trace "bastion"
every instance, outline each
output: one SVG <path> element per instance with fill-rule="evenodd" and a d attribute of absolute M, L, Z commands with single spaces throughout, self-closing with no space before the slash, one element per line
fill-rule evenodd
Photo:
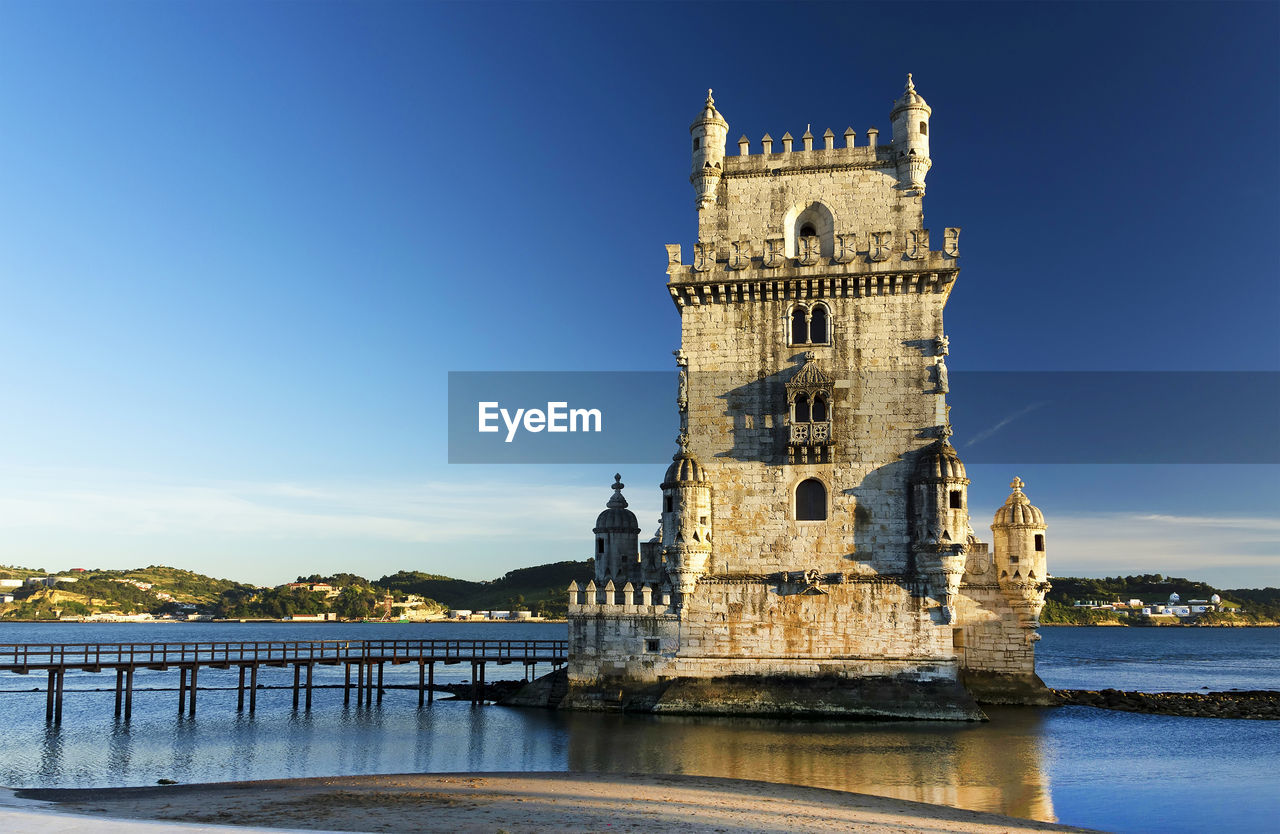
<path fill-rule="evenodd" d="M 594 578 L 568 588 L 570 651 L 565 708 L 685 713 L 975 720 L 983 717 L 977 702 L 1053 703 L 1035 671 L 1034 642 L 1046 590 L 1046 525 L 1017 478 L 991 526 L 992 545 L 980 540 L 970 522 L 966 470 L 950 440 L 944 308 L 959 276 L 959 227 L 932 234 L 923 225 L 923 200 L 930 161 L 930 108 L 908 77 L 906 88 L 891 108 L 892 139 L 880 145 L 878 131 L 836 134 L 783 136 L 778 149 L 767 133 L 757 154 L 743 135 L 737 156 L 726 156 L 728 125 L 710 94 L 691 128 L 692 175 L 698 215 L 698 239 L 688 264 L 679 245 L 668 246 L 667 289 L 681 320 L 677 448 L 662 484 L 662 512 L 657 534 L 643 543 L 619 476 L 594 528 Z"/>

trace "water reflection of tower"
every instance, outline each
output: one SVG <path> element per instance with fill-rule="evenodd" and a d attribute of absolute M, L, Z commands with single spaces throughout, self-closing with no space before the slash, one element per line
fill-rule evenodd
<path fill-rule="evenodd" d="M 1042 711 L 1034 708 L 992 708 L 993 721 L 981 724 L 954 724 L 939 722 L 848 723 L 784 721 L 771 719 L 617 715 L 593 713 L 564 715 L 568 732 L 568 767 L 570 771 L 632 773 L 676 773 L 756 780 L 865 793 L 1054 822 L 1055 818 L 1042 758 Z"/>

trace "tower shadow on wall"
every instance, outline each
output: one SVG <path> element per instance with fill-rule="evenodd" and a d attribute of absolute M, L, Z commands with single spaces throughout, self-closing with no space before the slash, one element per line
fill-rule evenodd
<path fill-rule="evenodd" d="M 799 372 L 805 361 L 805 351 L 798 351 L 788 358 L 792 366 L 716 395 L 725 404 L 721 415 L 732 420 L 732 446 L 728 450 L 716 453 L 715 457 L 747 462 L 757 462 L 773 465 L 785 465 L 788 461 L 789 429 L 787 419 L 789 412 L 786 384 Z M 720 386 L 712 385 L 712 391 Z"/>

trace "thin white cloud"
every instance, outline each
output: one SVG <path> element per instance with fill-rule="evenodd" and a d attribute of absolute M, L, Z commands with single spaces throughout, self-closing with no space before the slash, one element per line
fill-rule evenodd
<path fill-rule="evenodd" d="M 436 543 L 482 538 L 562 539 L 579 535 L 603 505 L 601 488 L 562 487 L 504 482 L 463 484 L 432 482 L 395 484 L 360 484 L 236 483 L 170 484 L 141 481 L 44 486 L 0 481 L 0 528 L 51 528 L 63 532 L 100 532 L 104 534 L 138 536 L 173 535 L 311 539 L 337 538 L 414 543 Z"/>
<path fill-rule="evenodd" d="M 1049 517 L 1049 567 L 1052 575 L 1122 575 L 1153 573 L 1183 576 L 1235 587 L 1280 585 L 1280 520 L 1268 517 L 1228 516 L 1187 516 L 1141 513 L 1111 513 Z"/>
<path fill-rule="evenodd" d="M 1045 405 L 1045 401 L 1039 401 L 1030 404 L 1011 415 L 999 421 L 992 426 L 978 432 L 964 444 L 967 448 L 992 436 L 1005 427 L 1020 418 Z"/>

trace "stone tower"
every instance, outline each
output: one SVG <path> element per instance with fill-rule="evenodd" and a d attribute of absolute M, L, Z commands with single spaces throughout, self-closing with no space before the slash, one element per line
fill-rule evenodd
<path fill-rule="evenodd" d="M 688 264 L 679 245 L 668 246 L 668 290 L 681 319 L 678 449 L 664 481 L 661 535 L 616 557 L 587 589 L 570 588 L 570 692 L 566 706 L 682 712 L 736 712 L 972 718 L 979 715 L 968 691 L 1005 700 L 1033 700 L 1046 694 L 1034 673 L 1034 628 L 1045 588 L 1044 564 L 1031 555 L 1044 530 L 997 519 L 995 561 L 970 524 L 966 471 L 949 439 L 947 354 L 942 312 L 959 274 L 958 228 L 945 228 L 937 250 L 923 224 L 923 200 L 930 159 L 930 108 L 908 77 L 906 89 L 891 107 L 892 141 L 882 146 L 873 127 L 861 145 L 850 127 L 841 148 L 827 129 L 818 148 L 809 129 L 797 149 L 788 131 L 778 152 L 767 133 L 756 155 L 743 135 L 737 157 L 724 155 L 728 125 L 710 94 L 690 129 L 699 236 Z M 1023 570 L 998 577 L 1015 560 Z"/>

